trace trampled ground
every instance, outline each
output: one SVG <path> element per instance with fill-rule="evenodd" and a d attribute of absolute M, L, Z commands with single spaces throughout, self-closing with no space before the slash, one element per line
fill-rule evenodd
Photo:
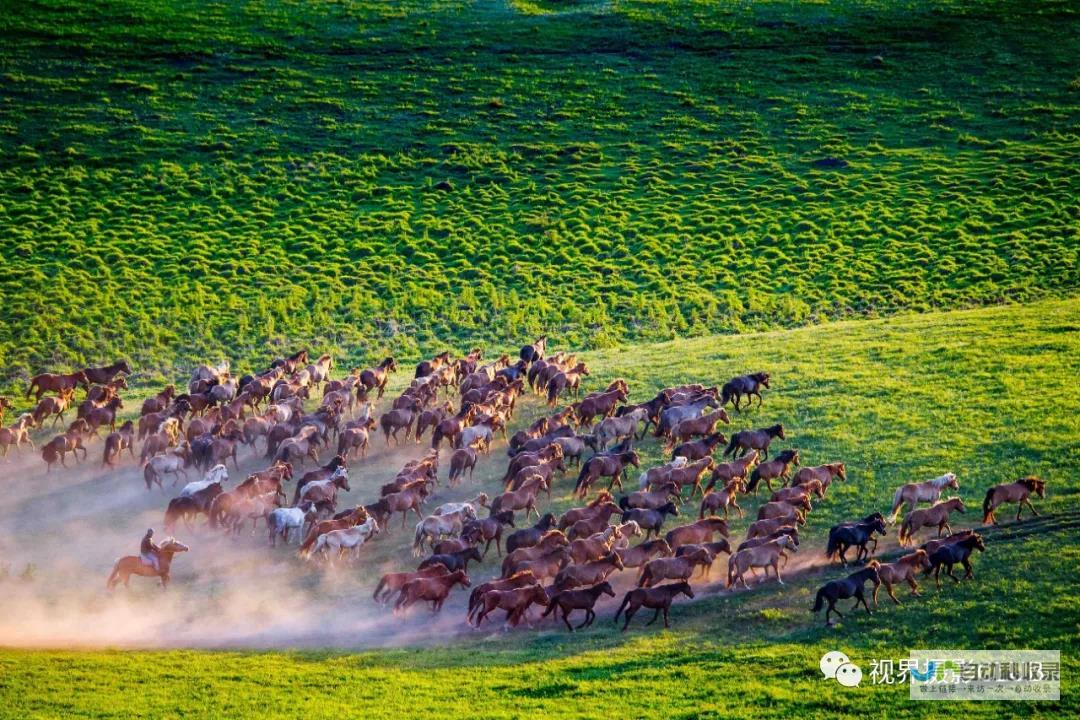
<path fill-rule="evenodd" d="M 606 604 L 595 627 L 572 636 L 553 624 L 503 634 L 495 624 L 478 633 L 463 626 L 460 595 L 433 622 L 423 610 L 399 621 L 371 603 L 370 590 L 379 571 L 409 568 L 408 537 L 397 528 L 368 547 L 360 564 L 331 574 L 305 566 L 282 547 L 270 552 L 262 534 L 230 542 L 199 531 L 187 538 L 194 549 L 177 561 L 174 587 L 165 596 L 145 582 L 109 599 L 101 588 L 113 556 L 132 551 L 144 526 L 158 523 L 165 496 L 143 491 L 136 467 L 109 474 L 88 467 L 44 477 L 37 457 L 23 457 L 6 466 L 0 530 L 14 575 L 29 561 L 37 567 L 34 581 L 4 580 L 5 611 L 0 632 L 9 644 L 288 647 L 335 646 L 347 652 L 50 652 L 7 650 L 0 654 L 1 715 L 22 716 L 238 715 L 393 717 L 420 711 L 435 717 L 460 717 L 480 707 L 490 717 L 607 717 L 625 713 L 629 697 L 636 717 L 691 717 L 696 715 L 834 717 L 837 713 L 935 715 L 941 706 L 908 704 L 906 686 L 846 688 L 820 680 L 816 661 L 824 651 L 842 648 L 868 672 L 872 658 L 904 658 L 911 647 L 1061 649 L 1068 673 L 1074 673 L 1077 626 L 1075 585 L 1079 399 L 1074 388 L 1080 354 L 1080 304 L 1069 300 L 983 310 L 922 315 L 734 337 L 710 337 L 589 354 L 596 386 L 617 375 L 628 379 L 636 399 L 677 381 L 713 382 L 739 369 L 769 367 L 777 378 L 763 408 L 734 417 L 734 429 L 782 421 L 808 464 L 844 459 L 851 478 L 817 503 L 787 584 L 729 593 L 714 584 L 699 584 L 697 601 L 676 605 L 671 632 L 636 625 L 625 635 L 616 631 Z M 878 615 L 854 615 L 832 630 L 808 611 L 817 585 L 844 572 L 824 562 L 822 548 L 829 525 L 887 507 L 895 485 L 948 471 L 957 472 L 968 511 L 954 527 L 975 526 L 986 487 L 1032 472 L 1048 480 L 1048 498 L 1035 501 L 1042 517 L 987 532 L 988 551 L 975 559 L 977 581 L 938 590 L 924 583 L 925 596 L 895 608 L 886 598 Z M 348 502 L 369 500 L 403 458 L 422 453 L 416 446 L 388 452 L 382 448 L 354 468 Z M 438 501 L 490 491 L 504 462 L 502 445 L 481 463 L 476 480 L 454 491 L 440 489 Z M 965 705 L 970 717 L 1007 717 L 1015 710 L 1008 702 Z M 1037 706 L 1048 717 L 1077 710 L 1066 685 L 1063 702 Z M 552 508 L 566 508 L 572 478 L 558 482 Z M 655 440 L 642 446 L 649 465 L 659 460 Z M 473 572 L 478 579 L 496 572 L 493 559 Z M 733 520 L 733 538 L 744 531 L 747 520 Z M 522 422 L 541 410 L 530 400 Z M 882 552 L 894 553 L 891 534 Z"/>

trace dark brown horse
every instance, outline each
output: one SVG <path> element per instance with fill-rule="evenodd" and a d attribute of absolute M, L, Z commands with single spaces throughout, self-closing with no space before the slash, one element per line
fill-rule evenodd
<path fill-rule="evenodd" d="M 608 491 L 616 484 L 622 489 L 622 480 L 627 466 L 640 467 L 640 460 L 636 451 L 631 450 L 614 455 L 595 455 L 583 464 L 575 486 L 575 495 L 583 499 L 587 496 L 590 488 L 597 479 L 603 477 L 610 477 Z"/>
<path fill-rule="evenodd" d="M 568 629 L 573 632 L 575 628 L 569 620 L 570 614 L 577 610 L 584 610 L 586 614 L 585 618 L 576 628 L 580 629 L 591 625 L 597 616 L 593 609 L 599 598 L 605 595 L 614 597 L 615 593 L 609 582 L 604 581 L 589 588 L 574 590 L 565 590 L 557 593 L 551 597 L 547 609 L 541 617 L 545 617 L 553 612 L 558 618 L 558 610 L 563 612 L 562 618 Z"/>
<path fill-rule="evenodd" d="M 127 449 L 134 460 L 134 426 L 132 421 L 128 420 L 118 430 L 111 433 L 105 438 L 103 458 L 103 466 L 114 467 L 123 450 Z"/>
<path fill-rule="evenodd" d="M 527 363 L 534 363 L 544 358 L 546 348 L 547 336 L 545 335 L 539 338 L 533 343 L 522 347 L 519 354 L 519 358 Z"/>
<path fill-rule="evenodd" d="M 762 400 L 760 390 L 761 386 L 769 389 L 770 373 L 760 372 L 734 378 L 723 385 L 721 392 L 721 405 L 726 405 L 729 401 L 733 402 L 735 410 L 741 411 L 740 398 L 746 395 L 748 402 L 747 408 L 752 405 L 753 397 L 758 397 L 760 407 Z"/>
<path fill-rule="evenodd" d="M 775 459 L 763 462 L 756 466 L 751 473 L 746 492 L 756 493 L 759 483 L 763 480 L 767 483 L 768 489 L 772 491 L 772 480 L 778 478 L 786 482 L 792 465 L 798 466 L 800 462 L 798 450 L 790 449 L 779 453 Z"/>
<path fill-rule="evenodd" d="M 688 582 L 683 581 L 656 587 L 633 589 L 626 594 L 615 615 L 614 620 L 618 621 L 619 615 L 625 613 L 625 621 L 621 631 L 625 632 L 634 614 L 642 607 L 655 610 L 654 617 L 645 624 L 650 625 L 657 621 L 662 611 L 665 628 L 669 628 L 669 611 L 674 599 L 680 594 L 685 595 L 689 598 L 694 598 L 694 593 Z"/>
<path fill-rule="evenodd" d="M 110 383 L 118 373 L 132 374 L 132 370 L 126 361 L 121 360 L 113 363 L 107 366 L 97 367 L 88 367 L 83 369 L 82 372 L 89 383 L 103 385 Z"/>
<path fill-rule="evenodd" d="M 381 399 L 383 395 L 389 379 L 389 375 L 397 371 L 397 365 L 394 357 L 387 357 L 375 367 L 366 369 L 360 373 L 359 379 L 358 388 L 363 388 L 365 394 L 369 393 L 373 390 L 377 390 L 377 399 Z"/>
<path fill-rule="evenodd" d="M 768 458 L 768 448 L 774 438 L 787 439 L 782 424 L 778 424 L 771 427 L 737 432 L 733 435 L 728 446 L 724 452 L 724 456 L 733 455 L 737 457 L 744 455 L 750 450 L 760 450 L 763 458 Z"/>

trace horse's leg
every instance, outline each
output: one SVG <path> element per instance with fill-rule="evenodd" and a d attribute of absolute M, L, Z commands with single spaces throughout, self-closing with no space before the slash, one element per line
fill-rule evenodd
<path fill-rule="evenodd" d="M 1029 497 L 1025 497 L 1022 503 L 1027 505 L 1033 514 L 1034 516 L 1038 517 L 1039 515 L 1032 504 Z M 1018 520 L 1019 518 L 1019 511 L 1018 513 Z"/>
<path fill-rule="evenodd" d="M 948 563 L 946 572 L 950 578 L 951 578 L 959 585 L 960 581 L 953 572 L 954 566 L 952 563 Z"/>
<path fill-rule="evenodd" d="M 651 620 L 646 623 L 646 626 L 649 626 L 656 622 L 659 617 L 661 613 L 662 607 L 657 607 L 655 611 L 654 616 Z"/>
<path fill-rule="evenodd" d="M 969 558 L 964 558 L 962 561 L 963 566 L 965 569 L 965 579 L 967 578 L 974 579 L 973 568 Z"/>

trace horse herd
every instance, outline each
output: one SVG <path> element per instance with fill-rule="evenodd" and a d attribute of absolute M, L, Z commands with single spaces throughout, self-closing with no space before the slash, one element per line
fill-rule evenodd
<path fill-rule="evenodd" d="M 771 386 L 769 373 L 744 374 L 719 387 L 689 384 L 665 388 L 643 402 L 631 404 L 629 383 L 618 378 L 592 394 L 581 391 L 590 369 L 571 352 L 548 353 L 546 337 L 522 347 L 516 360 L 505 354 L 486 362 L 480 348 L 455 359 L 448 351 L 418 363 L 411 383 L 376 417 L 391 375 L 399 369 L 394 357 L 334 380 L 331 355 L 310 360 L 306 350 L 274 360 L 264 371 L 235 378 L 226 364 L 196 367 L 183 393 L 170 384 L 143 402 L 139 416 L 116 427 L 127 363 L 33 377 L 26 397 L 35 393 L 36 405 L 0 432 L 2 450 L 32 443 L 29 429 L 62 422 L 79 388 L 86 392 L 74 422 L 40 449 L 50 470 L 68 454 L 87 456 L 86 442 L 107 426 L 101 463 L 112 468 L 141 442 L 140 462 L 147 490 L 200 471 L 202 479 L 186 483 L 165 509 L 164 527 L 171 535 L 182 522 L 191 534 L 200 515 L 210 529 L 234 535 L 263 520 L 269 545 L 299 543 L 298 556 L 332 564 L 359 556 L 364 544 L 415 517 L 411 546 L 417 569 L 385 574 L 374 589 L 374 599 L 400 613 L 421 602 L 437 613 L 456 587 L 469 588 L 465 620 L 477 627 L 501 610 L 509 627 L 553 616 L 571 630 L 593 624 L 600 598 L 614 596 L 618 576 L 630 584 L 615 614 L 625 629 L 639 609 L 649 609 L 668 626 L 670 605 L 680 596 L 694 597 L 692 578 L 707 578 L 721 553 L 727 557 L 726 587 L 747 587 L 759 569 L 782 585 L 781 571 L 800 546 L 800 528 L 832 483 L 848 478 L 842 461 L 804 467 L 798 448 L 769 451 L 789 437 L 780 423 L 725 435 L 719 428 L 732 422 L 725 407 L 740 411 Z M 872 581 L 875 608 L 881 584 L 896 605 L 895 585 L 905 583 L 918 595 L 917 572 L 953 575 L 955 564 L 973 578 L 970 556 L 986 547 L 977 531 L 951 532 L 950 514 L 966 510 L 960 498 L 940 498 L 945 490 L 960 488 L 954 473 L 896 489 L 890 519 L 877 512 L 830 528 L 826 554 L 842 563 L 867 563 L 857 572 L 824 585 L 817 594 L 814 612 L 826 607 L 827 625 L 839 599 L 852 598 L 870 612 L 863 588 Z M 340 508 L 340 493 L 350 491 L 348 463 L 364 459 L 377 428 L 385 445 L 420 443 L 430 431 L 429 450 L 404 465 L 369 503 Z M 500 437 L 506 440 L 508 458 L 500 492 L 425 510 L 448 458 L 447 485 L 457 487 Z M 173 557 L 189 548 L 171 537 L 156 546 L 156 568 L 134 555 L 119 559 L 108 581 L 109 588 L 136 575 L 155 577 L 166 587 Z M 1034 477 L 990 488 L 983 507 L 986 524 L 1003 502 L 1033 508 L 1029 496 L 1045 497 L 1045 484 Z M 938 528 L 938 537 L 889 564 L 872 558 L 878 539 L 906 508 L 898 535 L 901 545 L 912 545 L 920 528 Z M 228 490 L 228 464 L 243 446 L 263 455 L 268 465 Z M 522 397 L 533 392 L 553 410 L 513 434 L 507 432 Z M 762 482 L 770 492 L 737 544 L 731 537 L 731 513 L 745 517 L 739 499 L 758 494 Z M 541 512 L 560 476 L 577 471 L 571 496 L 581 503 L 560 513 Z M 651 433 L 671 459 L 658 467 L 642 468 L 638 445 Z M 483 564 L 493 546 L 500 560 L 499 577 L 472 586 L 469 563 Z M 688 502 L 696 502 L 696 518 L 678 525 Z M 641 469 L 635 487 L 627 487 L 629 468 Z M 0 421 L 12 402 L 0 397 Z M 585 615 L 575 627 L 569 618 L 579 611 Z"/>

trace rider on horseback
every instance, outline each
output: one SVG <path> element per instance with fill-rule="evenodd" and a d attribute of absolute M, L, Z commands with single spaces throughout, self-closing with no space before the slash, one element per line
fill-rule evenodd
<path fill-rule="evenodd" d="M 156 572 L 160 572 L 158 548 L 152 540 L 153 533 L 153 529 L 148 529 L 141 542 L 140 549 L 140 558 L 144 564 L 148 565 L 153 568 Z"/>

